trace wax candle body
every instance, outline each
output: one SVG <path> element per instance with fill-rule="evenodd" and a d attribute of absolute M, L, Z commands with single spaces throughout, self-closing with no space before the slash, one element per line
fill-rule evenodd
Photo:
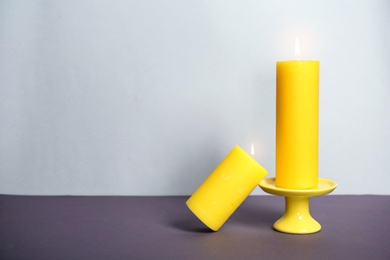
<path fill-rule="evenodd" d="M 259 164 L 239 147 L 237 145 L 213 172 L 209 176 L 187 201 L 186 204 L 195 215 L 206 225 L 212 230 L 217 231 L 226 221 L 266 175 L 267 171 Z"/>
<path fill-rule="evenodd" d="M 316 187 L 318 183 L 318 138 L 319 94 L 319 61 L 288 61 L 286 62 L 277 62 L 276 124 L 276 187 L 292 189 L 307 189 Z"/>

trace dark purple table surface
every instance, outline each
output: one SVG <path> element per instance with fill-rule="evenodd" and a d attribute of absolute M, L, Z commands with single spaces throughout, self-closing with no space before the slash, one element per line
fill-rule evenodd
<path fill-rule="evenodd" d="M 273 230 L 272 225 L 284 213 L 284 198 L 273 196 L 251 196 L 246 200 L 218 232 L 212 232 L 207 228 L 190 212 L 184 203 L 189 196 L 131 197 L 110 196 L 98 197 L 76 196 L 18 196 L 0 195 L 0 259 L 386 259 L 390 259 L 390 196 L 350 196 L 332 195 L 311 198 L 311 214 L 322 224 L 322 231 L 308 235 L 294 235 L 281 233 Z"/>

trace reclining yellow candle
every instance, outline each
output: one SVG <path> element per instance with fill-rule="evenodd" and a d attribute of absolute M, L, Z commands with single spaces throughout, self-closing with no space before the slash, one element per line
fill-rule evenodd
<path fill-rule="evenodd" d="M 294 189 L 308 189 L 317 187 L 318 181 L 318 138 L 319 94 L 319 61 L 297 61 L 277 62 L 276 67 L 277 72 L 276 116 L 276 186 L 281 188 Z"/>
<path fill-rule="evenodd" d="M 250 156 L 239 147 L 235 146 L 233 150 L 228 155 L 201 185 L 187 201 L 186 203 L 189 208 L 206 226 L 215 231 L 219 229 L 254 189 L 267 174 L 267 171 Z"/>

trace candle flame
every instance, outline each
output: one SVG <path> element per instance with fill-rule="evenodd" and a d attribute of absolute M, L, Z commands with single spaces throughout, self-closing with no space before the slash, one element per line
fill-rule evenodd
<path fill-rule="evenodd" d="M 253 157 L 255 154 L 254 148 L 254 144 L 252 142 L 251 147 L 251 156 Z"/>
<path fill-rule="evenodd" d="M 296 60 L 299 60 L 300 56 L 300 45 L 299 40 L 300 39 L 296 38 L 295 43 L 295 54 Z"/>

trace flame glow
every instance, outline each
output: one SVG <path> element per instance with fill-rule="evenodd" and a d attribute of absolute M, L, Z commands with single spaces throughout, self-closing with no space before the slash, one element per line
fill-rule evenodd
<path fill-rule="evenodd" d="M 300 56 L 300 44 L 298 38 L 296 38 L 295 43 L 295 54 L 296 60 L 299 60 Z"/>
<path fill-rule="evenodd" d="M 255 154 L 254 148 L 254 144 L 252 142 L 251 147 L 251 156 L 253 157 Z"/>

